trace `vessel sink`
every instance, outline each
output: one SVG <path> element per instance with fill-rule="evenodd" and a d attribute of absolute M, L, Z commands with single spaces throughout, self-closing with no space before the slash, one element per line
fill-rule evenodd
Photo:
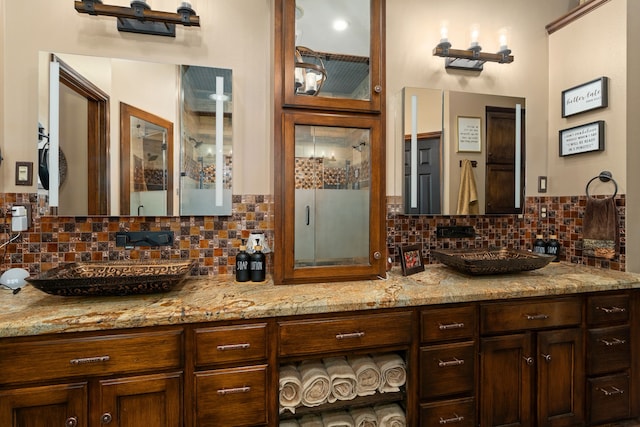
<path fill-rule="evenodd" d="M 194 260 L 128 260 L 122 261 L 87 262 L 75 262 L 61 265 L 35 276 L 24 279 L 38 289 L 49 294 L 64 296 L 86 296 L 99 295 L 104 296 L 146 294 L 164 292 L 168 292 L 185 279 L 193 267 Z"/>
<path fill-rule="evenodd" d="M 551 255 L 541 254 L 520 250 L 505 248 L 498 248 L 494 249 L 466 249 L 444 250 L 432 250 L 431 253 L 435 259 L 442 263 L 459 271 L 473 275 L 485 275 L 514 273 L 538 269 L 544 267 L 556 257 Z"/>

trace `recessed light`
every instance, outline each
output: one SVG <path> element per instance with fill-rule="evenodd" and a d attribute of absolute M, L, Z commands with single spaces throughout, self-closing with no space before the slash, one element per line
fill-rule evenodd
<path fill-rule="evenodd" d="M 342 31 L 346 30 L 349 26 L 349 24 L 346 20 L 342 19 L 336 19 L 333 24 L 333 26 L 334 30 L 338 31 Z"/>

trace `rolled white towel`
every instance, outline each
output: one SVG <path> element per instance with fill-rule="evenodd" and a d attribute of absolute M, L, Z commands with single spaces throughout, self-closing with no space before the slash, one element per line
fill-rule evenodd
<path fill-rule="evenodd" d="M 330 379 L 321 360 L 304 360 L 298 367 L 301 376 L 302 390 L 301 402 L 304 406 L 311 407 L 315 407 L 327 402 L 327 399 L 330 393 Z"/>
<path fill-rule="evenodd" d="M 406 382 L 406 373 L 405 362 L 403 358 L 397 354 L 393 353 L 387 353 L 383 354 L 372 355 L 373 359 L 380 369 L 381 375 L 381 382 L 379 388 L 380 393 L 388 392 L 397 392 Z"/>
<path fill-rule="evenodd" d="M 392 404 L 387 404 L 375 406 L 374 409 L 378 418 L 378 427 L 406 427 L 406 417 L 404 412 L 400 406 L 395 403 L 390 403 Z"/>
<path fill-rule="evenodd" d="M 353 370 L 356 376 L 356 392 L 358 396 L 366 396 L 375 394 L 380 386 L 381 380 L 382 379 L 379 367 L 370 356 L 354 356 L 347 359 Z"/>
<path fill-rule="evenodd" d="M 291 419 L 289 420 L 283 420 L 279 422 L 279 427 L 300 427 L 300 425 L 295 419 Z"/>
<path fill-rule="evenodd" d="M 295 408 L 301 404 L 302 396 L 302 383 L 300 373 L 294 364 L 280 366 L 279 373 L 279 403 L 280 407 L 279 412 L 282 413 L 288 410 L 290 412 L 295 414 Z"/>
<path fill-rule="evenodd" d="M 324 427 L 354 427 L 353 419 L 350 414 L 346 411 L 334 411 L 330 412 L 324 412 L 321 414 Z"/>
<path fill-rule="evenodd" d="M 323 359 L 324 366 L 330 379 L 331 394 L 328 397 L 328 402 L 332 403 L 338 400 L 352 400 L 357 396 L 356 391 L 356 376 L 352 368 L 344 357 L 334 357 Z"/>
<path fill-rule="evenodd" d="M 350 413 L 354 421 L 354 427 L 378 427 L 378 419 L 376 413 L 372 407 L 361 407 L 357 408 L 351 408 Z"/>
<path fill-rule="evenodd" d="M 319 415 L 313 414 L 309 414 L 305 415 L 299 419 L 299 423 L 300 427 L 324 427 L 324 425 L 322 419 Z"/>

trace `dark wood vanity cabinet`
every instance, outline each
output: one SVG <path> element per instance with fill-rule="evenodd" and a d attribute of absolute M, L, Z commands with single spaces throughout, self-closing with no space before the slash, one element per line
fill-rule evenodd
<path fill-rule="evenodd" d="M 480 355 L 479 402 L 480 424 L 484 426 L 527 425 L 548 426 L 581 425 L 584 415 L 584 367 L 582 317 L 582 300 L 578 297 L 484 304 L 480 305 Z"/>
<path fill-rule="evenodd" d="M 452 424 L 463 427 L 476 426 L 476 388 L 477 356 L 477 308 L 474 304 L 448 308 L 444 307 L 425 308 L 420 313 L 420 339 L 418 377 L 419 387 L 419 409 L 420 427 L 439 426 L 445 424 Z"/>

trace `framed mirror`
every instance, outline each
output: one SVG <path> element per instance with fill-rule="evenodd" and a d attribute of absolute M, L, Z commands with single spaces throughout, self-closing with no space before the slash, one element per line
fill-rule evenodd
<path fill-rule="evenodd" d="M 525 138 L 525 98 L 408 87 L 402 90 L 403 123 L 402 157 L 404 213 L 437 215 L 500 214 L 522 213 L 524 208 Z"/>
<path fill-rule="evenodd" d="M 215 104 L 216 77 L 222 74 L 227 76 L 223 91 L 225 113 L 221 115 L 224 135 L 219 152 L 222 162 L 225 196 L 221 201 L 198 199 L 211 210 L 198 210 L 199 214 L 223 215 L 231 213 L 232 157 L 232 92 L 231 70 L 199 66 L 199 78 L 183 80 L 182 65 L 70 54 L 41 52 L 39 63 L 39 97 L 38 120 L 41 125 L 38 149 L 51 147 L 51 136 L 58 135 L 57 149 L 67 155 L 68 175 L 81 173 L 78 179 L 67 179 L 57 187 L 60 194 L 55 205 L 58 209 L 47 209 L 46 214 L 76 216 L 99 215 L 138 215 L 138 205 L 133 209 L 125 203 L 125 192 L 119 178 L 125 165 L 121 160 L 122 122 L 120 102 L 172 123 L 165 140 L 174 142 L 171 152 L 166 150 L 166 198 L 167 202 L 166 213 L 153 213 L 149 208 L 140 210 L 141 215 L 190 215 L 188 197 L 183 198 L 180 178 L 187 175 L 187 162 L 180 159 L 185 153 L 182 148 L 204 133 L 215 139 L 216 119 Z M 54 80 L 59 87 L 60 98 L 50 108 L 50 90 Z M 52 80 L 50 68 L 52 58 L 61 64 L 59 78 Z M 48 205 L 52 200 L 51 191 L 39 183 L 38 192 Z M 193 117 L 208 117 L 190 121 L 191 129 L 185 130 L 182 124 L 187 109 Z M 207 184 L 215 186 L 215 174 L 211 173 Z M 217 151 L 209 156 L 216 163 Z M 55 126 L 50 117 L 57 117 Z M 69 159 L 70 153 L 79 158 Z M 64 194 L 73 195 L 67 199 Z"/>

